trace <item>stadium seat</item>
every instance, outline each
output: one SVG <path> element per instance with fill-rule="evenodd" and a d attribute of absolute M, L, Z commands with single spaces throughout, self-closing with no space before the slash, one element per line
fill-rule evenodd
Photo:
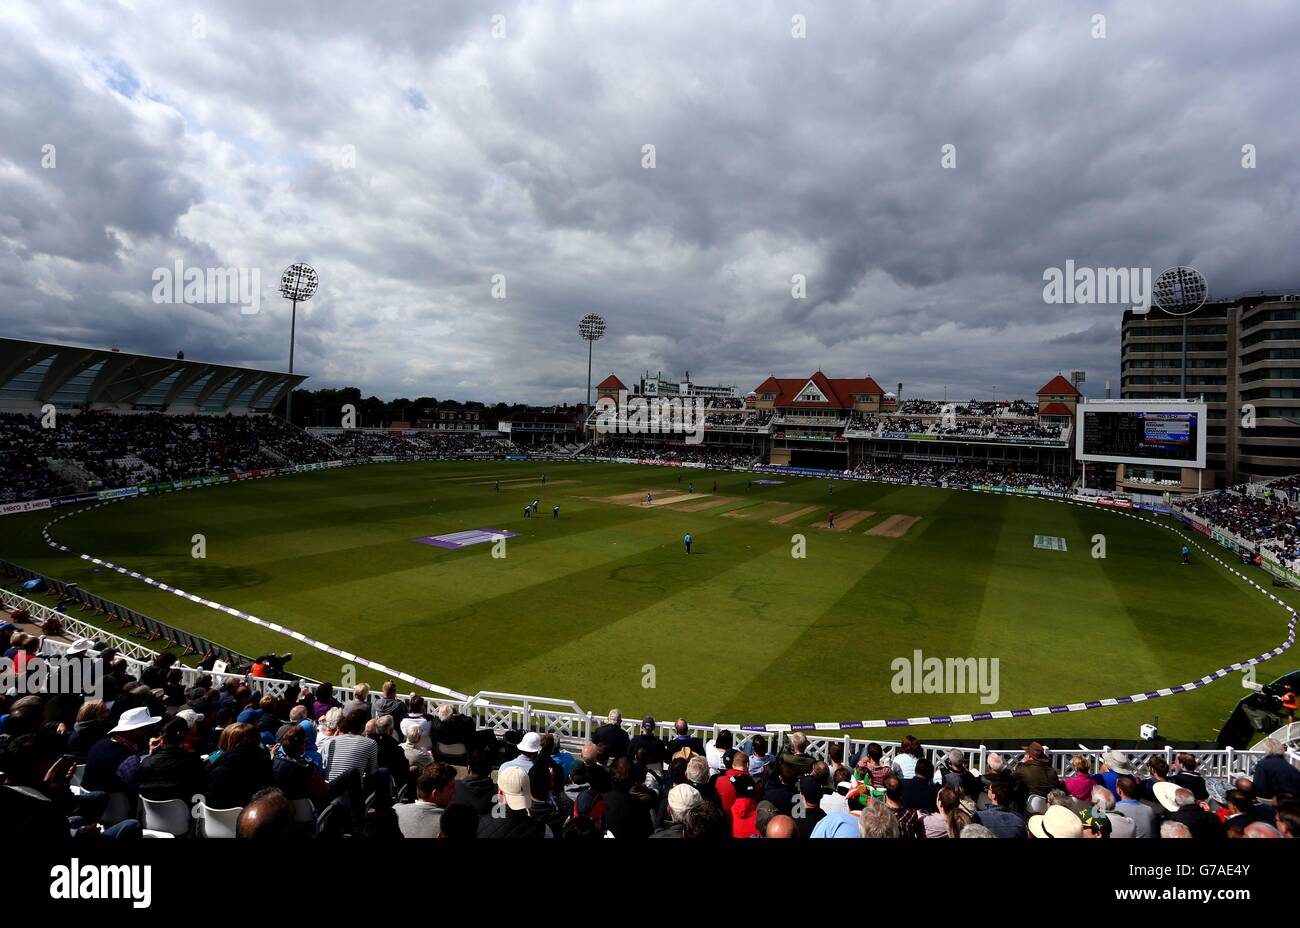
<path fill-rule="evenodd" d="M 317 813 L 311 800 L 306 797 L 291 801 L 294 808 L 294 823 L 305 830 L 309 830 L 314 834 L 316 829 Z"/>
<path fill-rule="evenodd" d="M 190 834 L 192 819 L 189 804 L 182 800 L 176 799 L 158 801 L 140 797 L 143 808 L 143 828 L 163 832 L 175 837 Z"/>
<path fill-rule="evenodd" d="M 200 807 L 204 834 L 205 838 L 236 838 L 236 824 L 243 807 L 224 809 L 211 809 L 204 801 Z"/>
<path fill-rule="evenodd" d="M 459 766 L 467 765 L 468 747 L 462 743 L 447 743 L 439 741 L 435 745 L 435 755 L 440 761 Z"/>
<path fill-rule="evenodd" d="M 76 765 L 74 769 L 70 781 L 70 785 L 73 786 L 80 787 L 84 774 L 86 765 L 84 763 Z"/>

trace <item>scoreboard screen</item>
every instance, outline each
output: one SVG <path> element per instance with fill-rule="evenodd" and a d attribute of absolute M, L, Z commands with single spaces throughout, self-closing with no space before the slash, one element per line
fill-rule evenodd
<path fill-rule="evenodd" d="M 1095 403 L 1081 405 L 1076 449 L 1079 460 L 1188 467 L 1205 467 L 1205 404 L 1162 404 L 1148 403 L 1118 404 Z"/>

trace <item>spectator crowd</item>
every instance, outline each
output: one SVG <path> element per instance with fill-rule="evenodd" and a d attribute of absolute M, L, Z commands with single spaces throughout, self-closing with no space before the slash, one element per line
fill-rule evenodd
<path fill-rule="evenodd" d="M 1227 781 L 1202 775 L 1194 755 L 1136 757 L 1110 750 L 1094 770 L 1091 755 L 1075 755 L 1064 776 L 1038 741 L 1010 754 L 989 753 L 981 771 L 961 749 L 932 753 L 910 734 L 896 744 L 869 743 L 849 758 L 838 740 L 817 755 L 802 732 L 777 751 L 764 734 L 700 733 L 679 718 L 666 737 L 653 717 L 627 726 L 617 709 L 586 740 L 563 743 L 553 734 L 482 729 L 451 705 L 429 706 L 419 697 L 400 698 L 392 681 L 373 694 L 364 683 L 340 697 L 330 685 L 290 685 L 281 696 L 253 691 L 241 677 L 218 682 L 204 676 L 188 687 L 169 655 L 134 664 L 85 639 L 68 649 L 105 667 L 103 690 L 92 699 L 57 693 L 0 697 L 0 834 L 42 838 L 133 839 L 162 829 L 178 836 L 209 835 L 224 821 L 234 837 L 581 838 L 898 838 L 1292 838 L 1300 834 L 1300 774 L 1279 742 L 1267 740 L 1250 776 Z M 9 623 L 0 632 L 5 656 L 42 653 Z"/>

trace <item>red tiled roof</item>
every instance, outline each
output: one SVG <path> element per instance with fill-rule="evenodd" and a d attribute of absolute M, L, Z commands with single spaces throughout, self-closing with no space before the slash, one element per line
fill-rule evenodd
<path fill-rule="evenodd" d="M 789 407 L 850 408 L 853 404 L 852 395 L 857 394 L 873 394 L 880 395 L 884 392 L 872 378 L 828 378 L 819 370 L 808 378 L 780 378 L 770 377 L 756 388 L 755 393 L 776 393 L 775 405 Z M 796 401 L 795 398 L 810 381 L 827 398 L 827 402 Z"/>
<path fill-rule="evenodd" d="M 1061 394 L 1079 396 L 1079 392 L 1070 381 L 1059 374 L 1038 391 L 1037 396 Z"/>
<path fill-rule="evenodd" d="M 595 386 L 599 390 L 625 390 L 627 389 L 621 380 L 612 373 Z"/>
<path fill-rule="evenodd" d="M 1052 416 L 1071 416 L 1072 414 L 1069 408 L 1061 402 L 1053 402 L 1046 405 L 1041 411 L 1041 415 Z"/>

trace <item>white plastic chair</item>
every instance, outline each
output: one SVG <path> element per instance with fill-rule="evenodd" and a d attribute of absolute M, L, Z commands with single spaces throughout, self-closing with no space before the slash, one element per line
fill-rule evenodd
<path fill-rule="evenodd" d="M 311 800 L 306 797 L 291 801 L 294 808 L 294 820 L 295 824 L 302 826 L 310 825 L 314 829 L 317 817 L 317 813 Z"/>
<path fill-rule="evenodd" d="M 205 838 L 235 838 L 238 815 L 243 811 L 243 807 L 224 809 L 213 809 L 204 802 L 200 805 L 204 834 Z"/>
<path fill-rule="evenodd" d="M 468 750 L 466 745 L 462 743 L 446 743 L 438 741 L 435 746 L 435 756 L 446 763 L 463 767 L 468 761 Z"/>
<path fill-rule="evenodd" d="M 175 799 L 158 801 L 140 797 L 143 808 L 143 827 L 150 830 L 163 832 L 176 837 L 189 834 L 191 825 L 191 814 L 189 805 L 181 799 Z"/>

